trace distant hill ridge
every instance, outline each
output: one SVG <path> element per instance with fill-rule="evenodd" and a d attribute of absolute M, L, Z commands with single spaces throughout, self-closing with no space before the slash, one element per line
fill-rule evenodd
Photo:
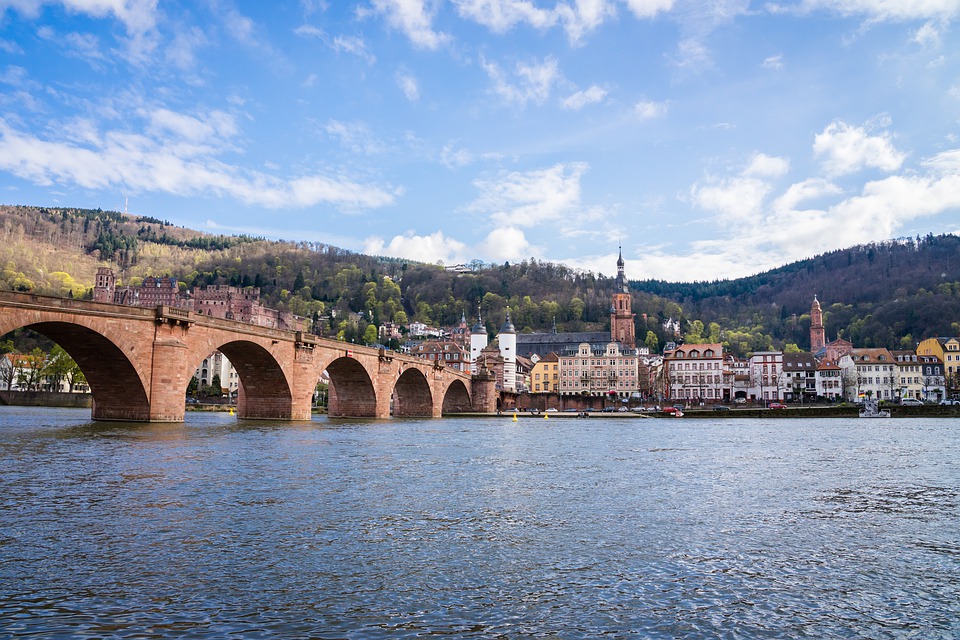
<path fill-rule="evenodd" d="M 379 323 L 418 320 L 441 327 L 455 324 L 463 314 L 474 321 L 479 303 L 487 330 L 494 335 L 508 308 L 518 331 L 550 331 L 555 321 L 559 331 L 594 331 L 608 328 L 613 278 L 534 259 L 494 266 L 473 261 L 467 274 L 409 260 L 364 255 L 321 243 L 275 241 L 246 236 L 214 235 L 179 227 L 158 218 L 91 209 L 0 206 L 0 287 L 58 295 L 89 296 L 97 266 L 111 265 L 126 283 L 135 283 L 149 275 L 174 275 L 186 288 L 212 283 L 260 287 L 264 301 L 272 307 L 324 319 L 323 333 L 362 342 Z M 663 327 L 668 319 L 680 323 L 682 340 L 724 342 L 730 351 L 740 354 L 792 344 L 809 348 L 809 308 L 816 293 L 823 307 L 828 338 L 840 335 L 862 347 L 904 348 L 933 335 L 960 335 L 960 238 L 951 234 L 868 244 L 827 253 L 746 278 L 682 284 L 656 280 L 631 281 L 638 340 L 656 349 L 678 337 Z"/>

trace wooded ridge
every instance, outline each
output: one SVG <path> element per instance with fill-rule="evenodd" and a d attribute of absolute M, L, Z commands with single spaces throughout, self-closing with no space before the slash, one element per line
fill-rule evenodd
<path fill-rule="evenodd" d="M 479 307 L 489 334 L 495 335 L 508 308 L 518 331 L 550 331 L 555 321 L 558 331 L 602 330 L 607 327 L 614 278 L 535 259 L 494 265 L 474 261 L 466 274 L 410 260 L 364 255 L 321 243 L 276 241 L 246 236 L 213 235 L 172 225 L 166 220 L 99 210 L 0 205 L 0 288 L 63 296 L 90 298 L 97 266 L 112 266 L 124 284 L 138 284 L 147 276 L 173 276 L 187 289 L 212 283 L 259 287 L 265 304 L 317 320 L 319 333 L 369 343 L 370 329 L 384 322 L 406 323 L 415 320 L 440 327 L 456 324 L 463 313 L 472 325 Z M 913 348 L 923 337 L 960 334 L 960 236 L 930 235 L 869 244 L 823 254 L 751 277 L 708 282 L 674 283 L 657 280 L 630 281 L 639 340 L 658 350 L 669 340 L 724 342 L 730 352 L 739 355 L 772 348 L 809 349 L 809 310 L 815 294 L 823 307 L 828 340 L 841 336 L 861 347 Z M 664 326 L 669 319 L 680 323 L 680 337 Z"/>

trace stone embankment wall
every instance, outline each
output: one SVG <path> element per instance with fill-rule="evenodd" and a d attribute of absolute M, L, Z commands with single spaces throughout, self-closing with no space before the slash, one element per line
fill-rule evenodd
<path fill-rule="evenodd" d="M 49 392 L 33 391 L 0 391 L 0 405 L 21 406 L 40 406 L 82 408 L 90 408 L 92 401 L 91 394 Z"/>

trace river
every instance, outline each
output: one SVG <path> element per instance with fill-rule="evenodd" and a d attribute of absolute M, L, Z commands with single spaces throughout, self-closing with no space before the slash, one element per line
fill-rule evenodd
<path fill-rule="evenodd" d="M 951 419 L 564 419 L 456 418 L 431 420 L 337 421 L 319 417 L 312 423 L 243 423 L 228 414 L 188 413 L 185 424 L 92 423 L 87 410 L 1 407 L 0 420 L 0 637 L 140 638 L 220 637 L 269 638 L 557 637 L 744 638 L 960 638 L 960 424 Z"/>

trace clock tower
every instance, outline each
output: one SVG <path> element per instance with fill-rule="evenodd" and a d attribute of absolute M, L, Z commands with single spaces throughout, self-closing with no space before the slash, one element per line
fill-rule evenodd
<path fill-rule="evenodd" d="M 618 258 L 617 265 L 618 272 L 615 285 L 610 313 L 611 340 L 620 342 L 624 348 L 632 349 L 636 347 L 634 316 L 636 315 L 632 312 L 632 299 L 629 290 L 629 285 L 625 275 L 624 264 L 621 247 Z"/>

